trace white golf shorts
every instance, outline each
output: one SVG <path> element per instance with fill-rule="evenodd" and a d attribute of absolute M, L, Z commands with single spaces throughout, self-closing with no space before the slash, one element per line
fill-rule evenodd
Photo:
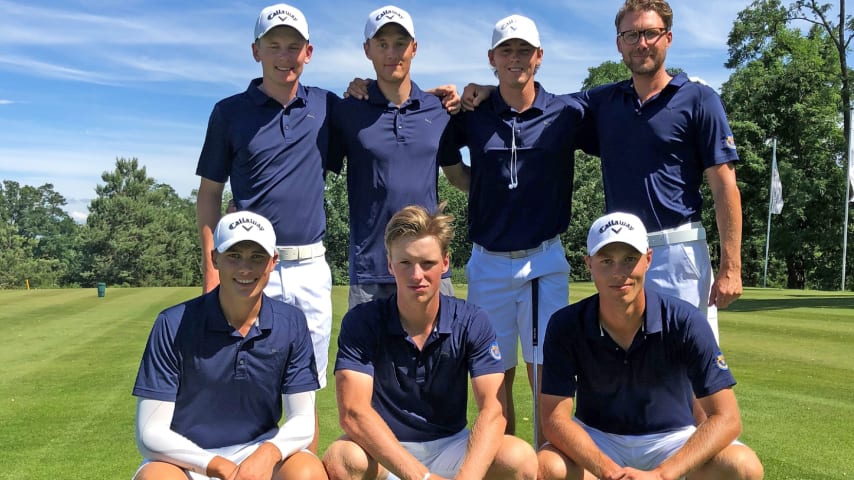
<path fill-rule="evenodd" d="M 714 333 L 716 339 L 719 344 L 718 320 L 717 307 L 708 305 L 713 279 L 713 274 L 707 241 L 703 238 L 686 242 L 653 246 L 652 262 L 646 276 L 646 285 L 660 292 L 674 296 L 686 301 L 698 307 L 706 317 Z"/>
<path fill-rule="evenodd" d="M 467 300 L 485 309 L 496 332 L 505 370 L 516 367 L 518 363 L 518 342 L 521 341 L 523 360 L 527 363 L 534 363 L 531 280 L 539 278 L 538 313 L 538 349 L 536 363 L 542 364 L 542 345 L 549 319 L 554 312 L 568 304 L 569 286 L 569 265 L 558 236 L 533 249 L 517 252 L 490 252 L 475 244 L 471 257 L 466 267 L 468 286 Z"/>
<path fill-rule="evenodd" d="M 635 468 L 641 470 L 651 470 L 655 468 L 681 448 L 692 434 L 696 431 L 696 427 L 692 425 L 674 431 L 643 435 L 623 435 L 604 432 L 589 426 L 574 417 L 575 422 L 585 430 L 601 451 L 620 466 Z M 741 445 L 736 439 L 732 444 Z"/>
<path fill-rule="evenodd" d="M 320 388 L 325 388 L 327 381 L 326 377 L 332 321 L 332 310 L 331 293 L 332 283 L 331 272 L 324 256 L 299 260 L 279 261 L 270 275 L 269 281 L 263 292 L 270 297 L 293 305 L 301 309 L 305 315 L 312 340 Z"/>
<path fill-rule="evenodd" d="M 467 444 L 470 434 L 469 429 L 465 428 L 459 432 L 451 436 L 427 442 L 401 442 L 402 446 L 428 468 L 430 472 L 445 478 L 454 478 L 462 464 L 467 451 Z M 389 471 L 388 480 L 400 480 L 397 476 Z"/>
<path fill-rule="evenodd" d="M 227 459 L 237 464 L 239 464 L 255 451 L 259 446 L 270 438 L 275 435 L 276 430 L 271 430 L 258 438 L 258 440 L 248 443 L 206 450 L 209 452 Z M 211 478 L 206 475 L 183 469 L 189 480 L 210 480 Z M 144 459 L 140 465 L 132 478 L 135 478 L 138 473 L 145 465 L 154 461 L 150 459 Z M 302 452 L 308 453 L 315 456 L 314 453 L 304 448 Z"/>

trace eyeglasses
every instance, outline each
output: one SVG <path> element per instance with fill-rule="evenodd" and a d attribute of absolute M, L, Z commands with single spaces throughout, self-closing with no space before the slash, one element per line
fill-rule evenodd
<path fill-rule="evenodd" d="M 652 28 L 641 30 L 629 30 L 617 33 L 617 36 L 621 38 L 626 44 L 633 45 L 639 42 L 641 36 L 645 39 L 647 43 L 651 43 L 657 40 L 659 37 L 668 32 L 667 28 L 660 27 L 656 28 Z"/>

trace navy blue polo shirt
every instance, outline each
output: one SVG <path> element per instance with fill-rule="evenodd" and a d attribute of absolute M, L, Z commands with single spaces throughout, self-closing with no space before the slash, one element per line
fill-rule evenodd
<path fill-rule="evenodd" d="M 712 88 L 689 80 L 685 73 L 680 73 L 657 95 L 642 105 L 631 80 L 606 85 L 581 94 L 581 98 L 588 102 L 598 135 L 598 141 L 582 146 L 584 150 L 601 158 L 607 212 L 622 211 L 636 214 L 651 232 L 701 220 L 703 172 L 709 167 L 739 160 L 732 132 L 720 97 Z"/>
<path fill-rule="evenodd" d="M 642 328 L 636 335 L 628 350 L 623 350 L 604 330 L 600 330 L 598 294 L 559 310 L 551 317 L 545 338 L 542 390 L 544 394 L 576 398 L 576 417 L 591 427 L 613 434 L 638 435 L 665 432 L 695 424 L 692 409 L 692 392 L 700 399 L 736 384 L 724 360 L 707 321 L 697 308 L 675 297 L 659 294 L 646 288 L 646 309 Z"/>
<path fill-rule="evenodd" d="M 343 167 L 343 159 L 347 158 L 347 182 L 350 223 L 349 271 L 351 284 L 394 283 L 394 278 L 388 271 L 384 235 L 385 228 L 392 215 L 407 205 L 419 205 L 431 212 L 435 211 L 438 200 L 438 147 L 451 117 L 437 96 L 425 93 L 413 82 L 409 98 L 399 107 L 388 101 L 375 81 L 368 86 L 369 99 L 364 101 L 349 97 L 334 107 L 332 117 L 332 126 L 336 140 L 326 168 L 339 174 Z"/>
<path fill-rule="evenodd" d="M 300 85 L 296 97 L 285 107 L 260 90 L 261 78 L 252 81 L 246 91 L 222 100 L 215 105 L 210 117 L 206 137 L 195 174 L 213 181 L 223 183 L 229 180 L 238 210 L 250 210 L 264 216 L 270 220 L 276 231 L 278 245 L 305 245 L 321 241 L 325 233 L 326 223 L 323 199 L 324 187 L 324 160 L 328 152 L 329 138 L 328 115 L 332 106 L 340 100 L 335 94 L 322 89 Z"/>
<path fill-rule="evenodd" d="M 167 309 L 160 313 L 152 328 L 141 362 L 133 391 L 134 396 L 176 403 L 171 429 L 206 449 L 216 448 L 249 442 L 277 426 L 282 416 L 281 395 L 317 390 L 319 386 L 315 369 L 313 349 L 304 314 L 296 307 L 264 297 L 258 321 L 244 337 L 227 323 L 221 308 L 217 288 L 212 292 Z"/>
<path fill-rule="evenodd" d="M 496 337 L 485 311 L 456 297 L 441 296 L 438 323 L 420 351 L 401 326 L 397 303 L 397 294 L 389 298 L 358 305 L 344 315 L 338 340 L 338 351 L 335 370 L 351 370 L 373 376 L 372 406 L 388 425 L 399 441 L 416 442 L 431 441 L 452 435 L 463 429 L 467 423 L 468 377 L 504 372 Z"/>
<path fill-rule="evenodd" d="M 469 235 L 471 240 L 490 250 L 507 251 L 532 248 L 566 230 L 570 222 L 574 164 L 575 139 L 583 119 L 583 108 L 575 98 L 568 96 L 555 96 L 536 83 L 537 94 L 532 107 L 521 113 L 511 108 L 497 92 L 475 110 L 456 115 L 451 122 L 451 133 L 443 143 L 442 156 L 449 155 L 443 164 L 455 161 L 452 155 L 465 145 L 469 148 L 471 163 L 471 179 L 469 193 Z M 514 142 L 516 154 L 515 163 L 512 157 Z"/>

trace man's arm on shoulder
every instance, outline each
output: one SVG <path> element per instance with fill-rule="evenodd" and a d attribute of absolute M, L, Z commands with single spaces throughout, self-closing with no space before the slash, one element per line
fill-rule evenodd
<path fill-rule="evenodd" d="M 480 479 L 485 478 L 486 473 L 492 463 L 503 440 L 506 423 L 499 396 L 504 377 L 503 373 L 496 373 L 477 376 L 471 379 L 473 395 L 479 410 L 472 427 L 466 454 L 456 479 Z"/>
<path fill-rule="evenodd" d="M 711 395 L 698 399 L 707 415 L 707 419 L 698 425 L 697 429 L 680 449 L 655 469 L 666 479 L 682 477 L 707 462 L 738 438 L 741 431 L 741 419 L 734 391 L 730 388 L 725 388 Z"/>
<path fill-rule="evenodd" d="M 451 84 L 438 86 L 424 91 L 437 97 L 441 100 L 444 107 L 450 114 L 455 114 L 459 112 L 461 108 L 461 99 L 455 85 Z M 360 100 L 366 100 L 369 98 L 368 91 L 368 85 L 375 80 L 368 78 L 362 78 L 356 77 L 351 81 L 343 95 L 346 98 L 351 96 Z"/>
<path fill-rule="evenodd" d="M 490 85 L 481 85 L 473 83 L 470 83 L 464 88 L 461 100 L 463 110 L 469 111 L 473 110 L 484 101 L 489 98 L 494 91 L 498 88 Z"/>
<path fill-rule="evenodd" d="M 453 165 L 443 166 L 442 170 L 449 182 L 455 187 L 464 192 L 468 193 L 470 186 L 470 169 L 463 163 L 461 162 Z"/>
<path fill-rule="evenodd" d="M 440 139 L 437 154 L 440 166 L 449 183 L 463 192 L 468 193 L 470 186 L 470 168 L 464 164 L 462 159 L 461 148 L 466 145 L 466 119 L 465 115 L 461 115 L 454 118 L 450 119 Z"/>
<path fill-rule="evenodd" d="M 610 479 L 620 478 L 621 467 L 601 451 L 592 439 L 582 427 L 573 420 L 573 398 L 546 394 L 541 394 L 541 401 L 544 436 L 552 445 L 580 466 L 597 478 Z"/>
<path fill-rule="evenodd" d="M 581 150 L 588 155 L 601 156 L 601 149 L 599 143 L 598 127 L 594 116 L 596 103 L 593 99 L 589 90 L 557 96 L 562 100 L 571 108 L 576 109 L 580 114 L 580 118 L 575 130 L 575 148 Z"/>
<path fill-rule="evenodd" d="M 211 252 L 213 248 L 213 232 L 221 216 L 221 209 L 224 184 L 201 177 L 197 198 L 197 227 L 199 232 L 202 260 L 203 294 L 211 291 L 219 284 L 218 275 L 212 264 Z"/>
<path fill-rule="evenodd" d="M 371 403 L 373 391 L 373 376 L 351 370 L 342 369 L 335 372 L 337 398 L 341 428 L 349 438 L 360 446 L 374 459 L 389 471 L 402 478 L 422 478 L 429 470 L 406 450 L 402 446 L 386 423 L 374 409 Z"/>
<path fill-rule="evenodd" d="M 367 86 L 374 80 L 370 78 L 365 78 L 355 77 L 349 84 L 347 90 L 343 94 L 343 98 L 353 97 L 359 100 L 367 100 L 368 98 Z"/>
<path fill-rule="evenodd" d="M 340 175 L 344 167 L 344 162 L 347 155 L 347 143 L 341 119 L 347 115 L 345 104 L 343 100 L 338 99 L 328 110 L 327 118 L 329 126 L 328 131 L 328 149 L 323 160 L 324 180 L 328 171 Z"/>
<path fill-rule="evenodd" d="M 136 439 L 139 452 L 144 458 L 171 463 L 194 472 L 218 478 L 230 478 L 231 474 L 237 469 L 237 465 L 223 457 L 217 456 L 206 451 L 187 438 L 170 429 L 175 407 L 174 402 L 170 402 L 146 398 L 138 398 L 136 420 Z"/>
<path fill-rule="evenodd" d="M 740 193 L 736 181 L 735 169 L 732 162 L 713 166 L 706 169 L 706 177 L 712 192 L 717 223 L 720 239 L 720 265 L 710 293 L 709 305 L 716 305 L 720 308 L 725 308 L 742 295 L 741 260 L 742 214 Z"/>
<path fill-rule="evenodd" d="M 447 84 L 425 90 L 425 92 L 433 95 L 439 98 L 442 102 L 443 107 L 452 115 L 457 114 L 461 109 L 461 98 L 457 90 L 456 85 L 452 84 Z"/>

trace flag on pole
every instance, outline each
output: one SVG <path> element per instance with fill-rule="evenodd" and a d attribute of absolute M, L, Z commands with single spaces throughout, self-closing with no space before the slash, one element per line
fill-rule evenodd
<path fill-rule="evenodd" d="M 771 214 L 780 214 L 782 210 L 784 203 L 782 195 L 782 186 L 777 166 L 776 159 L 772 159 L 771 198 Z"/>

